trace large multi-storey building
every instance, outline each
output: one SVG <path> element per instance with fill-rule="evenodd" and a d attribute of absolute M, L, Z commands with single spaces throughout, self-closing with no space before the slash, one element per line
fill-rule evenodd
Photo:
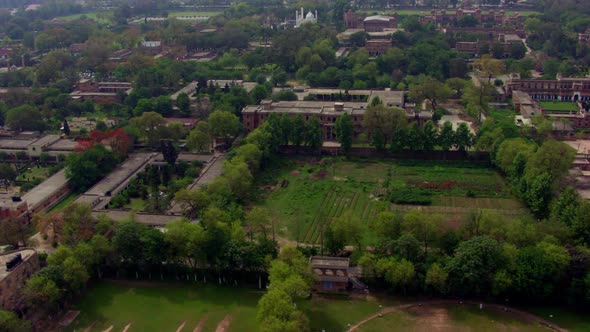
<path fill-rule="evenodd" d="M 575 101 L 590 101 L 590 78 L 559 78 L 555 80 L 517 79 L 511 81 L 507 86 L 507 94 L 511 96 L 513 91 L 522 91 L 528 93 L 533 100 Z"/>
<path fill-rule="evenodd" d="M 453 13 L 442 10 L 439 11 L 433 10 L 428 14 L 421 12 L 420 15 L 420 22 L 424 24 L 430 23 L 443 26 L 451 26 L 456 25 L 460 19 L 466 16 L 471 16 L 477 19 L 477 21 L 481 24 L 500 26 L 512 26 L 516 27 L 522 25 L 523 19 L 518 13 L 511 15 L 507 15 L 503 9 L 498 12 L 491 10 L 487 12 L 482 11 L 480 8 L 472 9 L 467 9 L 459 8 Z"/>
<path fill-rule="evenodd" d="M 356 90 L 348 92 L 347 102 L 337 101 L 342 98 L 333 98 L 344 94 L 339 89 L 315 89 L 309 93 L 315 97 L 317 101 L 284 101 L 274 102 L 270 100 L 264 100 L 258 105 L 248 105 L 242 111 L 243 126 L 247 132 L 251 132 L 265 122 L 271 114 L 295 116 L 300 115 L 306 121 L 315 116 L 321 123 L 324 141 L 336 141 L 335 125 L 338 118 L 345 113 L 349 114 L 352 118 L 354 126 L 354 136 L 358 137 L 364 130 L 362 124 L 363 117 L 370 103 L 374 98 L 378 98 L 388 107 L 404 108 L 404 92 L 397 91 Z M 432 114 L 428 112 L 415 112 L 411 110 L 406 110 L 409 121 L 416 121 L 421 125 L 432 118 Z"/>
<path fill-rule="evenodd" d="M 98 82 L 87 79 L 79 81 L 75 88 L 75 91 L 70 94 L 71 98 L 82 102 L 86 100 L 90 100 L 96 103 L 105 104 L 121 102 L 119 93 L 129 94 L 132 90 L 131 82 Z"/>

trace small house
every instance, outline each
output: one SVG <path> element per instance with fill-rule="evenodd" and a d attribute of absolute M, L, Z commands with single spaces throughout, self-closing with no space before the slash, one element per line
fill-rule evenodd
<path fill-rule="evenodd" d="M 347 291 L 349 287 L 349 280 L 348 271 L 350 264 L 349 258 L 321 256 L 312 256 L 310 260 L 311 262 L 313 272 L 316 277 L 316 281 L 312 287 L 314 291 L 327 292 L 338 292 Z"/>

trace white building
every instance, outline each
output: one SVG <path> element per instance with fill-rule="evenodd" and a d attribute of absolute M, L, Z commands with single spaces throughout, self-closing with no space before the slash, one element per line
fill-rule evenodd
<path fill-rule="evenodd" d="M 316 10 L 315 12 L 315 16 L 310 10 L 304 17 L 304 10 L 305 9 L 301 8 L 301 12 L 296 11 L 295 28 L 297 28 L 306 23 L 313 23 L 313 24 L 317 23 L 318 15 Z"/>

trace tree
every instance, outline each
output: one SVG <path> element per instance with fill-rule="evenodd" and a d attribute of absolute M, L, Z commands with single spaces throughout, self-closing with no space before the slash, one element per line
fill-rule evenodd
<path fill-rule="evenodd" d="M 23 105 L 18 107 L 11 109 L 6 112 L 5 121 L 6 125 L 10 127 L 12 130 L 19 131 L 31 130 L 32 131 L 41 131 L 45 129 L 45 123 L 44 118 L 42 113 L 34 107 L 30 105 Z"/>
<path fill-rule="evenodd" d="M 180 112 L 183 116 L 187 116 L 190 115 L 190 101 L 189 96 L 185 93 L 184 92 L 179 94 L 176 100 L 176 104 L 180 111 Z"/>
<path fill-rule="evenodd" d="M 434 124 L 430 119 L 429 121 L 428 121 L 424 124 L 423 131 L 423 147 L 424 151 L 432 151 L 437 144 L 438 140 L 438 132 Z"/>
<path fill-rule="evenodd" d="M 455 134 L 452 125 L 449 121 L 446 121 L 443 125 L 443 126 L 438 137 L 440 146 L 443 151 L 449 151 L 450 148 L 454 145 L 455 141 Z"/>
<path fill-rule="evenodd" d="M 201 120 L 196 128 L 190 131 L 188 136 L 186 140 L 187 147 L 191 150 L 199 152 L 204 152 L 210 150 L 211 142 L 211 137 L 209 127 L 207 122 Z"/>
<path fill-rule="evenodd" d="M 247 165 L 244 161 L 240 160 L 232 160 L 225 163 L 223 169 L 223 176 L 227 180 L 232 193 L 238 200 L 243 200 L 247 199 L 250 195 L 251 188 L 253 181 L 253 177 Z"/>
<path fill-rule="evenodd" d="M 209 115 L 208 122 L 212 134 L 216 137 L 224 139 L 226 141 L 238 135 L 241 129 L 239 118 L 235 115 L 231 113 L 223 111 L 216 111 Z"/>
<path fill-rule="evenodd" d="M 322 131 L 320 122 L 317 117 L 313 116 L 312 115 L 305 125 L 305 136 L 304 141 L 306 146 L 310 148 L 311 151 L 317 152 L 321 147 L 323 143 Z"/>
<path fill-rule="evenodd" d="M 136 127 L 142 137 L 147 140 L 147 143 L 150 147 L 155 148 L 161 139 L 164 138 L 162 134 L 162 130 L 166 125 L 166 120 L 159 114 L 155 112 L 144 112 L 138 117 L 131 119 L 131 124 Z"/>
<path fill-rule="evenodd" d="M 173 144 L 171 140 L 162 140 L 160 143 L 160 151 L 162 154 L 165 161 L 170 165 L 175 165 L 179 153 L 176 148 Z"/>
<path fill-rule="evenodd" d="M 250 170 L 253 174 L 258 171 L 260 167 L 260 163 L 263 155 L 262 151 L 259 149 L 257 145 L 250 143 L 240 146 L 236 151 L 236 157 L 247 163 Z"/>
<path fill-rule="evenodd" d="M 280 289 L 276 289 L 267 292 L 260 300 L 257 307 L 258 309 L 257 318 L 261 325 L 261 330 L 267 332 L 276 332 L 283 331 L 288 332 L 305 331 L 309 330 L 308 322 L 305 316 L 293 306 L 291 297 L 284 291 Z"/>
<path fill-rule="evenodd" d="M 246 225 L 250 228 L 250 235 L 252 239 L 254 234 L 258 234 L 262 239 L 268 239 L 269 233 L 272 229 L 272 221 L 268 211 L 259 207 L 255 207 L 247 213 L 245 221 Z"/>
<path fill-rule="evenodd" d="M 446 268 L 449 276 L 449 281 L 451 288 L 460 294 L 468 294 L 477 295 L 486 294 L 491 288 L 491 283 L 495 272 L 502 264 L 503 257 L 501 248 L 497 241 L 488 237 L 475 237 L 460 244 Z"/>
<path fill-rule="evenodd" d="M 425 286 L 431 289 L 435 292 L 439 294 L 444 294 L 446 291 L 447 281 L 448 277 L 448 273 L 437 263 L 433 263 L 427 271 L 425 279 Z"/>
<path fill-rule="evenodd" d="M 470 148 L 473 144 L 474 137 L 470 130 L 468 126 L 465 122 L 460 123 L 454 136 L 455 138 L 455 144 L 459 151 L 465 151 Z"/>
<path fill-rule="evenodd" d="M 563 142 L 559 142 L 551 139 L 544 142 L 539 148 L 531 157 L 526 166 L 526 174 L 532 176 L 538 175 L 545 172 L 552 178 L 556 180 L 562 179 L 567 173 L 570 168 L 575 156 L 575 150 Z"/>
<path fill-rule="evenodd" d="M 63 131 L 65 135 L 69 136 L 71 132 L 70 129 L 69 125 L 66 118 L 65 120 L 64 118 L 63 127 Z"/>
<path fill-rule="evenodd" d="M 354 129 L 354 125 L 351 117 L 348 113 L 344 113 L 337 119 L 335 128 L 336 130 L 336 136 L 341 145 L 342 148 L 345 153 L 348 153 L 352 147 L 353 133 Z"/>
<path fill-rule="evenodd" d="M 42 307 L 50 308 L 56 305 L 62 296 L 61 291 L 56 284 L 54 280 L 49 279 L 46 275 L 36 274 L 27 281 L 23 293 L 25 298 L 30 304 Z"/>
<path fill-rule="evenodd" d="M 292 144 L 298 147 L 304 142 L 305 138 L 305 124 L 302 116 L 300 115 L 296 115 L 293 119 L 291 123 L 291 128 L 289 140 L 293 143 Z"/>
<path fill-rule="evenodd" d="M 384 149 L 386 145 L 392 141 L 394 135 L 399 135 L 407 126 L 407 116 L 405 111 L 397 108 L 388 108 L 380 103 L 378 104 L 369 106 L 363 117 L 363 126 L 368 132 L 372 145 L 379 149 Z"/>
<path fill-rule="evenodd" d="M 27 245 L 30 229 L 30 225 L 16 219 L 10 218 L 0 221 L 0 244 L 11 245 L 16 248 L 20 246 L 18 245 L 21 243 L 26 246 Z"/>
<path fill-rule="evenodd" d="M 20 320 L 15 313 L 8 311 L 0 309 L 0 330 L 7 332 L 27 332 L 31 330 L 31 323 L 25 320 Z"/>
<path fill-rule="evenodd" d="M 69 154 L 66 160 L 66 176 L 70 185 L 78 191 L 82 192 L 90 188 L 95 182 L 103 177 L 111 171 L 117 164 L 117 160 L 115 157 L 113 152 L 108 150 L 99 144 L 83 152 Z"/>
<path fill-rule="evenodd" d="M 202 211 L 209 205 L 210 199 L 206 193 L 200 189 L 194 190 L 185 189 L 181 189 L 176 193 L 174 197 L 174 201 L 179 205 L 183 212 L 183 214 L 189 218 L 196 218 L 199 214 Z"/>
<path fill-rule="evenodd" d="M 449 87 L 436 79 L 431 77 L 423 76 L 419 78 L 418 83 L 410 86 L 409 96 L 413 100 L 418 104 L 426 100 L 429 102 L 433 111 L 437 109 L 438 102 L 443 102 L 452 96 L 453 93 Z"/>
<path fill-rule="evenodd" d="M 15 180 L 17 176 L 16 170 L 11 165 L 6 163 L 2 163 L 1 165 L 0 163 L 0 180 L 5 180 L 3 181 L 11 182 Z"/>

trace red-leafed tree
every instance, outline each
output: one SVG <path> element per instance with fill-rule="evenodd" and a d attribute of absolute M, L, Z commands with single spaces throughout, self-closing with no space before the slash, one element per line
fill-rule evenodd
<path fill-rule="evenodd" d="M 82 152 L 91 148 L 97 144 L 101 144 L 108 147 L 120 157 L 125 158 L 130 150 L 132 143 L 132 138 L 122 129 L 121 128 L 110 131 L 103 132 L 96 130 L 91 131 L 88 136 L 88 139 L 78 140 L 78 145 L 74 151 Z"/>

